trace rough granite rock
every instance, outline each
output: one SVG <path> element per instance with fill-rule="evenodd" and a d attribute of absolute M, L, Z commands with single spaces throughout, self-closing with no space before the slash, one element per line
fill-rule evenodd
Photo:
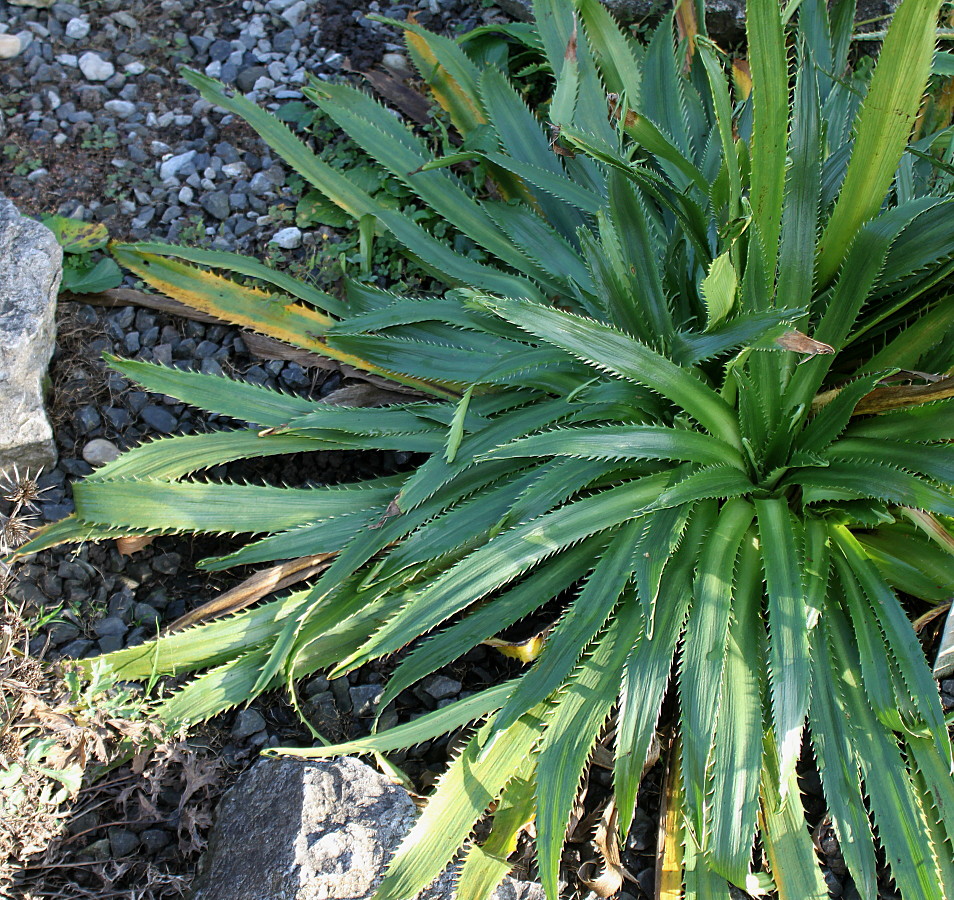
<path fill-rule="evenodd" d="M 62 252 L 52 233 L 36 221 L 23 217 L 9 200 L 0 197 L 0 470 L 16 465 L 21 470 L 53 466 L 57 459 L 51 428 L 43 404 L 43 382 L 54 347 L 56 298 L 61 275 Z"/>
<path fill-rule="evenodd" d="M 262 759 L 240 778 L 220 802 L 211 836 L 193 890 L 193 900 L 363 900 L 371 897 L 383 873 L 384 866 L 414 822 L 418 812 L 406 791 L 357 759 L 346 757 L 327 761 Z M 508 879 L 495 891 L 494 900 L 544 900 L 540 885 Z M 447 872 L 420 896 L 426 900 L 451 900 L 456 875 Z"/>

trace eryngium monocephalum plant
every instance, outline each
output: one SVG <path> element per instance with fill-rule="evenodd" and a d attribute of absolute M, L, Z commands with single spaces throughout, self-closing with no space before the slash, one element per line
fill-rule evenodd
<path fill-rule="evenodd" d="M 353 282 L 345 302 L 239 256 L 158 245 L 116 247 L 118 258 L 152 285 L 203 310 L 414 386 L 431 397 L 376 410 L 335 407 L 222 378 L 115 360 L 115 368 L 151 389 L 250 424 L 247 429 L 161 439 L 128 452 L 75 487 L 76 515 L 38 535 L 31 550 L 63 540 L 179 531 L 257 534 L 242 550 L 202 563 L 208 570 L 330 553 L 329 565 L 312 586 L 219 621 L 108 657 L 122 679 L 205 671 L 156 708 L 168 722 L 197 721 L 320 668 L 335 677 L 408 646 L 381 703 L 553 600 L 564 606 L 538 657 L 517 677 L 393 730 L 310 754 L 389 750 L 474 725 L 378 891 L 387 900 L 413 897 L 465 846 L 459 897 L 484 899 L 504 875 L 519 832 L 534 818 L 540 878 L 556 900 L 561 846 L 591 750 L 611 726 L 620 835 L 627 833 L 645 760 L 667 693 L 675 702 L 679 737 L 669 760 L 671 814 L 663 883 L 688 897 L 727 896 L 727 885 L 773 884 L 782 899 L 827 896 L 800 802 L 796 763 L 813 755 L 842 853 L 862 898 L 877 896 L 876 832 L 891 875 L 906 900 L 951 897 L 953 887 L 951 746 L 936 687 L 908 616 L 954 591 L 952 350 L 954 239 L 949 136 L 920 136 L 906 153 L 932 62 L 938 0 L 902 0 L 869 83 L 847 66 L 853 4 L 803 0 L 789 29 L 774 0 L 748 2 L 748 63 L 730 81 L 720 50 L 700 34 L 676 44 L 670 16 L 645 48 L 629 40 L 596 0 L 537 0 L 538 44 L 556 78 L 551 102 L 530 112 L 515 81 L 494 66 L 479 67 L 457 44 L 408 23 L 409 52 L 463 139 L 458 154 L 435 160 L 428 144 L 370 97 L 347 85 L 313 84 L 306 94 L 475 249 L 464 256 L 328 168 L 272 116 L 203 75 L 186 75 L 211 101 L 243 117 L 306 179 L 371 230 L 387 230 L 450 288 L 443 296 L 405 297 Z M 191 474 L 238 458 L 333 448 L 384 448 L 428 454 L 417 471 L 358 484 L 293 489 L 217 482 Z M 481 165 L 496 189 L 480 197 L 453 173 L 460 163 Z M 193 266 L 227 268 L 269 283 L 267 292 Z M 476 822 L 493 807 L 493 830 L 482 844 L 468 843 Z"/>

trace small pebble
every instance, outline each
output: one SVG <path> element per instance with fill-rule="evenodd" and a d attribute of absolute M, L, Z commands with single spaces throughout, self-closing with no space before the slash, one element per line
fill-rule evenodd
<path fill-rule="evenodd" d="M 89 51 L 80 56 L 78 60 L 78 65 L 82 74 L 87 80 L 99 82 L 105 81 L 112 77 L 115 73 L 115 68 L 112 63 L 104 59 L 96 53 Z"/>
<path fill-rule="evenodd" d="M 272 238 L 270 242 L 283 249 L 295 249 L 301 246 L 302 240 L 302 233 L 299 228 L 292 226 L 283 229 L 277 232 Z"/>
<path fill-rule="evenodd" d="M 461 682 L 443 675 L 437 675 L 424 684 L 424 689 L 434 700 L 442 700 L 454 697 L 458 695 L 462 689 Z"/>
<path fill-rule="evenodd" d="M 150 854 L 156 854 L 171 843 L 171 836 L 167 831 L 157 828 L 150 828 L 143 831 L 139 836 L 140 842 L 145 851 Z"/>
<path fill-rule="evenodd" d="M 10 59 L 14 58 L 20 54 L 23 48 L 22 40 L 16 35 L 6 34 L 0 34 L 0 59 Z"/>
<path fill-rule="evenodd" d="M 253 709 L 243 709 L 237 713 L 231 732 L 231 737 L 236 740 L 241 740 L 247 738 L 264 730 L 266 726 L 266 722 L 260 713 Z"/>
<path fill-rule="evenodd" d="M 378 702 L 383 692 L 382 686 L 374 684 L 352 686 L 349 691 L 353 714 L 360 717 L 366 717 L 374 714 Z"/>
<path fill-rule="evenodd" d="M 116 636 L 122 637 L 127 632 L 128 627 L 119 616 L 108 616 L 94 624 L 94 630 L 98 637 L 102 638 Z"/>
<path fill-rule="evenodd" d="M 79 40 L 86 37 L 90 31 L 90 25 L 88 21 L 78 17 L 76 17 L 69 20 L 65 27 L 65 31 L 66 37 L 75 40 Z"/>
<path fill-rule="evenodd" d="M 175 430 L 177 423 L 176 417 L 166 409 L 152 405 L 147 405 L 141 410 L 140 415 L 142 419 L 150 428 L 161 433 L 170 433 Z"/>
<path fill-rule="evenodd" d="M 111 849 L 114 857 L 125 857 L 131 855 L 139 845 L 139 840 L 137 836 L 130 831 L 123 828 L 113 827 L 108 830 L 108 837 Z"/>
<path fill-rule="evenodd" d="M 114 443 L 108 440 L 98 438 L 89 442 L 83 447 L 82 454 L 84 460 L 92 466 L 100 466 L 113 461 L 120 455 L 120 450 Z"/>

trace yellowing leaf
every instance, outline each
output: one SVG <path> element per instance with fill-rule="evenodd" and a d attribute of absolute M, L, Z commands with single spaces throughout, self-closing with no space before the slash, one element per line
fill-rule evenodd
<path fill-rule="evenodd" d="M 524 663 L 530 663 L 536 660 L 542 651 L 549 629 L 547 629 L 522 642 L 511 642 L 495 638 L 490 638 L 482 642 L 486 646 L 493 647 L 506 657 L 516 659 Z"/>

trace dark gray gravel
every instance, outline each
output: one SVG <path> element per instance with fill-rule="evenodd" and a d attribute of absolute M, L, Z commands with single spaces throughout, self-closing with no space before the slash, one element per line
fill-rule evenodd
<path fill-rule="evenodd" d="M 278 209 L 292 198 L 285 186 L 286 170 L 241 122 L 203 100 L 177 74 L 182 64 L 233 85 L 270 109 L 300 98 L 307 78 L 330 79 L 372 67 L 386 57 L 393 64 L 404 60 L 397 32 L 366 17 L 373 12 L 403 20 L 412 11 L 423 25 L 463 31 L 500 18 L 499 10 L 472 0 L 412 0 L 402 3 L 359 0 L 246 0 L 221 4 L 200 4 L 192 0 L 100 0 L 80 5 L 57 1 L 49 10 L 0 4 L 0 30 L 19 35 L 25 47 L 16 59 L 0 61 L 0 109 L 5 123 L 0 127 L 6 161 L 0 176 L 0 191 L 30 213 L 52 212 L 106 222 L 115 236 L 127 239 L 199 240 L 220 249 L 262 250 L 272 238 L 286 232 L 275 246 L 304 253 L 316 244 L 311 232 L 291 238 Z M 140 344 L 148 346 L 146 329 L 137 328 Z M 127 352 L 134 353 L 136 338 L 129 334 Z"/>

